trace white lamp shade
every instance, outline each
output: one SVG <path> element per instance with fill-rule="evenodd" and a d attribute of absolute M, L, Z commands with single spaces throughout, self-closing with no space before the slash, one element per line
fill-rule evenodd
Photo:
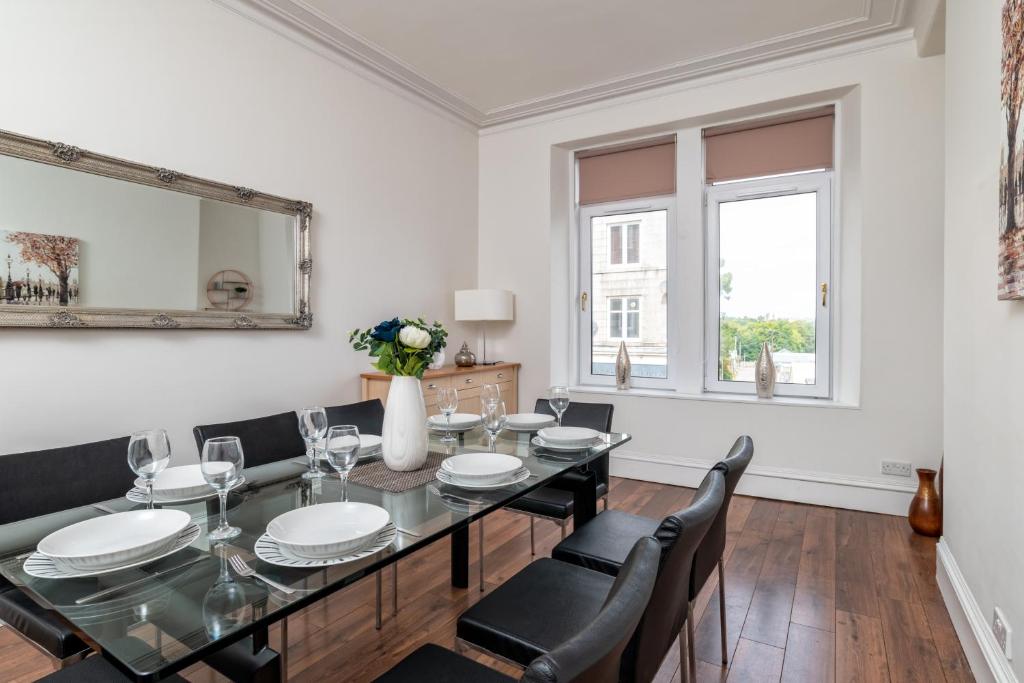
<path fill-rule="evenodd" d="M 494 289 L 479 289 L 475 290 L 456 290 L 454 300 L 456 321 L 509 321 L 514 319 L 514 296 L 511 291 Z"/>

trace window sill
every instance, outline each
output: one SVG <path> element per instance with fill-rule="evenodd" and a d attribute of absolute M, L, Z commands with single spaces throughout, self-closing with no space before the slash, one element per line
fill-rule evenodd
<path fill-rule="evenodd" d="M 770 399 L 761 399 L 753 395 L 705 392 L 700 394 L 686 393 L 680 391 L 642 388 L 633 388 L 626 390 L 619 390 L 614 387 L 591 385 L 578 385 L 570 388 L 574 392 L 585 394 L 615 395 L 622 396 L 729 403 L 818 408 L 833 409 L 860 410 L 859 404 L 830 399 L 821 399 L 801 397 L 774 397 Z"/>

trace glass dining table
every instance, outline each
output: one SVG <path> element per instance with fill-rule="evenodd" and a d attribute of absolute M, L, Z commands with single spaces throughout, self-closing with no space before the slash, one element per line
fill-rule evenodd
<path fill-rule="evenodd" d="M 436 481 L 394 493 L 349 481 L 347 499 L 385 507 L 398 531 L 393 543 L 379 552 L 355 561 L 315 569 L 280 567 L 255 558 L 254 546 L 271 520 L 287 511 L 312 504 L 339 501 L 342 497 L 341 481 L 334 475 L 310 481 L 300 478 L 308 465 L 305 456 L 245 469 L 245 482 L 229 495 L 229 522 L 243 531 L 225 544 L 212 545 L 206 534 L 218 524 L 217 498 L 171 506 L 189 512 L 203 531 L 189 547 L 141 567 L 88 578 L 50 579 L 30 577 L 23 569 L 24 561 L 44 536 L 70 524 L 103 515 L 145 507 L 121 498 L 0 526 L 0 574 L 46 608 L 54 611 L 133 681 L 156 681 L 204 659 L 223 672 L 235 666 L 237 679 L 281 680 L 281 655 L 270 647 L 268 629 L 272 624 L 445 537 L 451 537 L 451 585 L 465 588 L 469 581 L 469 524 L 557 478 L 560 486 L 574 492 L 574 522 L 577 528 L 596 514 L 595 474 L 589 464 L 630 440 L 628 433 L 606 433 L 594 447 L 576 452 L 550 452 L 533 446 L 527 433 L 503 433 L 496 441 L 496 451 L 520 457 L 531 476 L 521 483 L 488 492 L 469 491 Z M 458 445 L 444 445 L 436 434 L 431 436 L 430 451 L 446 453 L 487 450 L 487 438 L 479 427 L 460 436 Z M 262 575 L 294 590 L 289 595 L 254 578 L 243 578 L 230 568 L 227 557 L 238 554 Z M 101 599 L 82 599 L 109 588 L 117 589 Z"/>

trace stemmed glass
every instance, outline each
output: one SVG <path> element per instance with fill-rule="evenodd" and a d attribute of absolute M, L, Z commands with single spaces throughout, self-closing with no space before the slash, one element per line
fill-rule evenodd
<path fill-rule="evenodd" d="M 562 386 L 552 386 L 549 391 L 549 406 L 556 413 L 558 424 L 560 427 L 562 423 L 562 416 L 569 406 L 570 400 L 568 387 Z"/>
<path fill-rule="evenodd" d="M 457 442 L 457 438 L 452 435 L 450 424 L 451 415 L 457 410 L 459 401 L 457 388 L 451 388 L 445 387 L 438 389 L 436 396 L 439 409 L 446 419 L 446 432 L 444 437 L 442 437 L 441 442 L 446 443 L 452 443 Z"/>
<path fill-rule="evenodd" d="M 166 468 L 170 460 L 170 450 L 169 441 L 166 431 L 162 429 L 140 431 L 133 433 L 130 438 L 127 457 L 129 466 L 137 476 L 145 482 L 148 493 L 148 509 L 153 509 L 153 484 L 158 474 Z"/>
<path fill-rule="evenodd" d="M 315 446 L 318 441 L 323 439 L 328 429 L 328 420 L 325 410 L 321 407 L 303 408 L 298 419 L 300 433 L 307 447 L 307 455 L 309 459 L 309 470 L 302 475 L 302 479 L 312 479 L 321 478 L 324 474 L 317 468 Z"/>
<path fill-rule="evenodd" d="M 481 391 L 481 402 L 485 405 L 494 405 L 501 401 L 500 388 L 498 384 L 483 384 Z"/>
<path fill-rule="evenodd" d="M 338 425 L 330 428 L 327 437 L 325 452 L 329 463 L 338 473 L 342 481 L 342 500 L 347 502 L 347 483 L 349 473 L 358 461 L 358 453 L 360 445 L 359 432 L 357 427 L 353 425 Z"/>
<path fill-rule="evenodd" d="M 484 428 L 488 435 L 489 439 L 489 448 L 491 452 L 495 452 L 496 448 L 496 438 L 498 434 L 506 425 L 507 419 L 504 402 L 499 401 L 494 404 L 484 404 L 481 415 Z"/>
<path fill-rule="evenodd" d="M 241 476 L 244 465 L 244 456 L 242 446 L 238 437 L 226 436 L 207 439 L 203 447 L 201 461 L 201 470 L 205 479 L 218 494 L 220 505 L 219 526 L 207 535 L 213 541 L 224 541 L 238 536 L 241 532 L 239 528 L 229 526 L 227 522 L 227 496 L 229 491 L 238 481 Z"/>
<path fill-rule="evenodd" d="M 238 626 L 245 618 L 246 597 L 244 587 L 233 579 L 228 570 L 227 549 L 222 545 L 216 545 L 213 551 L 220 555 L 220 570 L 217 580 L 205 594 L 202 607 L 204 626 L 211 639 L 218 639 Z"/>

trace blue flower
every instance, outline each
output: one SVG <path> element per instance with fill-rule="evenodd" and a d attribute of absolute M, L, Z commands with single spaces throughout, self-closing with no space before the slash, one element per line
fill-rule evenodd
<path fill-rule="evenodd" d="M 388 321 L 383 321 L 376 326 L 371 334 L 372 338 L 378 341 L 385 342 L 393 342 L 402 326 L 402 324 L 398 318 Z"/>

